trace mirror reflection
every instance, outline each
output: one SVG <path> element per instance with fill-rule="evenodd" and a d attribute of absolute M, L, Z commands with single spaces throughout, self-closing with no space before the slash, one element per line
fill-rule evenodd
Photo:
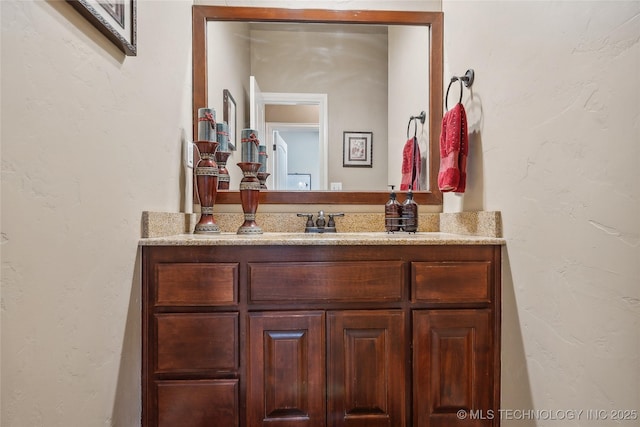
<path fill-rule="evenodd" d="M 383 205 L 388 198 L 387 184 L 398 181 L 402 164 L 403 151 L 397 147 L 407 141 L 407 120 L 423 111 L 427 111 L 425 124 L 414 131 L 425 149 L 422 153 L 423 175 L 427 187 L 414 193 L 416 203 L 438 205 L 442 204 L 442 195 L 436 184 L 439 159 L 438 141 L 443 110 L 442 90 L 443 26 L 443 12 L 399 11 L 381 10 L 299 9 L 193 5 L 193 89 L 192 117 L 197 117 L 198 108 L 205 106 L 222 110 L 221 94 L 225 89 L 232 93 L 238 107 L 235 111 L 238 131 L 251 123 L 250 109 L 265 113 L 269 106 L 250 101 L 249 78 L 252 74 L 250 36 L 250 23 L 278 23 L 370 25 L 387 26 L 387 104 L 369 104 L 367 96 L 372 89 L 366 88 L 349 96 L 347 101 L 335 101 L 331 93 L 310 90 L 312 81 L 320 80 L 318 70 L 304 70 L 286 75 L 300 74 L 305 94 L 327 96 L 327 128 L 319 127 L 320 141 L 326 141 L 327 153 L 325 162 L 320 168 L 318 180 L 310 179 L 309 186 L 326 181 L 328 190 L 297 191 L 272 189 L 260 192 L 260 204 L 346 204 Z M 395 26 L 407 26 L 406 31 L 419 30 L 428 36 L 424 43 L 413 46 L 405 38 L 395 47 L 393 34 Z M 316 64 L 314 58 L 326 59 L 332 50 L 341 50 L 342 44 L 336 43 L 317 52 L 315 57 L 302 59 L 304 54 L 297 52 L 288 56 L 297 59 L 295 65 Z M 218 193 L 216 204 L 238 203 L 239 191 L 223 190 Z M 344 160 L 345 136 L 354 132 L 371 136 L 358 137 L 350 143 L 355 157 Z M 381 130 L 365 123 L 362 117 L 370 115 L 379 108 L 385 109 L 387 116 L 376 121 Z M 357 73 L 328 79 L 333 82 L 348 81 L 351 85 L 367 80 Z M 328 116 L 336 113 L 350 98 L 359 102 L 345 109 L 336 117 L 347 122 L 335 124 Z M 227 31 L 226 26 L 244 25 L 245 37 L 230 37 L 237 29 Z M 264 94 L 287 95 L 291 89 L 262 88 Z M 333 66 L 338 68 L 352 62 L 352 56 L 366 61 L 364 55 L 354 54 Z M 239 174 L 233 163 L 237 159 L 229 159 L 230 173 Z M 421 61 L 427 61 L 428 73 L 416 64 Z M 399 90 L 408 85 L 413 89 L 407 93 Z M 253 70 L 259 79 L 263 70 Z M 212 21 L 222 25 L 208 28 Z M 371 145 L 371 155 L 367 158 L 369 141 Z M 318 154 L 318 165 L 325 157 Z M 374 188 L 370 190 L 360 190 L 356 188 Z"/>
<path fill-rule="evenodd" d="M 429 189 L 429 121 L 408 127 L 410 117 L 429 110 L 429 27 L 421 26 L 208 21 L 207 27 L 208 104 L 222 112 L 222 94 L 225 89 L 230 91 L 237 103 L 238 127 L 257 129 L 262 143 L 268 147 L 268 189 L 274 190 L 308 191 L 321 190 L 366 191 L 385 191 L 390 183 L 399 188 L 402 177 L 403 151 L 409 137 L 416 135 L 420 151 L 420 190 Z M 241 178 L 241 170 L 233 167 L 241 155 L 238 150 L 232 154 L 227 162 L 231 180 L 231 189 L 237 189 Z"/>

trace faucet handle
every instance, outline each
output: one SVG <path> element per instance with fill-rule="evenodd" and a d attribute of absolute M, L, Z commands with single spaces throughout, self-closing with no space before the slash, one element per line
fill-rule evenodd
<path fill-rule="evenodd" d="M 337 217 L 341 217 L 345 215 L 345 214 L 341 212 L 339 213 L 332 213 L 328 214 L 329 218 L 328 225 L 327 223 L 327 227 L 335 227 L 335 222 L 334 217 L 339 216 Z"/>
<path fill-rule="evenodd" d="M 297 213 L 297 216 L 300 217 L 306 217 L 307 219 L 307 221 L 305 227 L 312 227 L 314 226 L 313 221 L 313 214 L 305 213 Z"/>

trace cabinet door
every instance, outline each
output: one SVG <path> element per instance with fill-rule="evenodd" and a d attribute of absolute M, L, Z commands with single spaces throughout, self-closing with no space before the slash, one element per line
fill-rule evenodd
<path fill-rule="evenodd" d="M 490 328 L 490 310 L 469 310 L 419 310 L 413 312 L 413 373 L 414 403 L 413 410 L 414 426 L 419 427 L 489 426 L 496 422 L 499 415 L 493 406 L 492 395 L 494 386 L 491 360 L 492 350 Z"/>
<path fill-rule="evenodd" d="M 361 311 L 337 311 L 328 313 L 328 405 L 327 417 L 329 426 L 370 427 L 404 427 L 406 412 L 406 345 L 404 312 L 392 310 Z"/>
<path fill-rule="evenodd" d="M 268 313 L 251 313 L 249 317 L 249 337 L 247 395 L 248 426 L 255 427 L 260 426 L 281 427 L 306 426 L 320 427 L 325 425 L 326 398 L 325 375 L 325 312 L 270 312 Z"/>

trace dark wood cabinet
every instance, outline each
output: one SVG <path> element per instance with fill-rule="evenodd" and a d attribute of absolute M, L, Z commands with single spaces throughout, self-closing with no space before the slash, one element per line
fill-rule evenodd
<path fill-rule="evenodd" d="M 198 426 L 279 427 L 310 426 L 378 427 L 499 426 L 499 420 L 485 415 L 498 412 L 500 396 L 500 245 L 204 245 L 200 246 L 143 246 L 143 349 L 142 378 L 143 426 Z"/>
<path fill-rule="evenodd" d="M 219 426 L 227 426 L 231 427 L 239 425 L 239 395 L 237 379 L 227 380 L 170 380 L 158 381 L 151 385 L 153 403 L 156 409 L 153 413 L 143 414 L 143 425 L 156 425 L 164 427 L 188 426 L 192 427 Z"/>
<path fill-rule="evenodd" d="M 249 314 L 248 372 L 247 377 L 247 425 L 254 426 L 325 426 L 325 377 L 325 313 L 320 311 L 304 312 L 259 312 Z"/>
<path fill-rule="evenodd" d="M 487 408 L 492 408 L 492 393 L 494 384 L 490 327 L 491 313 L 487 310 L 415 310 L 413 314 L 413 350 L 414 426 L 443 426 L 441 427 L 490 425 L 490 413 Z M 470 411 L 480 409 L 474 419 L 468 419 L 473 416 Z M 461 409 L 465 411 L 465 417 L 460 417 L 458 413 Z"/>
<path fill-rule="evenodd" d="M 405 389 L 407 385 L 405 356 L 406 350 L 405 322 L 403 310 L 356 310 L 354 311 L 333 311 L 328 314 L 328 337 L 327 342 L 328 364 L 328 425 L 350 427 L 372 427 L 385 426 L 402 427 L 406 424 L 405 398 L 407 394 Z"/>

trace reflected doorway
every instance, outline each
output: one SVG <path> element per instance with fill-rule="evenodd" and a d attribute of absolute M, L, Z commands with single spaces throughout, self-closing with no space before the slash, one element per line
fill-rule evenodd
<path fill-rule="evenodd" d="M 287 152 L 287 173 L 297 173 L 312 174 L 311 179 L 312 190 L 328 190 L 328 152 L 327 95 L 310 93 L 287 93 L 261 92 L 257 83 L 252 75 L 250 81 L 250 110 L 250 126 L 266 137 L 266 141 L 268 156 L 268 164 L 267 171 L 271 174 L 267 180 L 267 188 L 275 190 L 286 190 L 287 184 L 281 184 L 283 179 L 279 178 L 277 183 L 275 177 L 283 177 L 283 171 L 277 169 L 276 161 L 274 130 L 284 139 L 289 138 Z M 313 149 L 300 148 L 299 144 L 308 144 L 310 138 L 315 138 L 317 142 Z M 314 171 L 310 173 L 308 164 L 313 164 Z M 282 159 L 282 153 L 277 157 Z"/>
<path fill-rule="evenodd" d="M 319 160 L 322 156 L 320 152 L 319 124 L 312 124 L 267 122 L 265 132 L 269 149 L 268 165 L 267 170 L 272 171 L 267 181 L 267 188 L 277 190 L 323 190 L 321 179 L 322 166 Z"/>

